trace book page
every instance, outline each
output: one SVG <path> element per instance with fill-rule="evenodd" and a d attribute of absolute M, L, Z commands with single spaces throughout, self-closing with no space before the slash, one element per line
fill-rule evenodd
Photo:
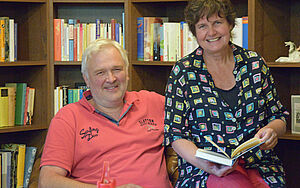
<path fill-rule="evenodd" d="M 226 157 L 230 158 L 226 152 L 215 143 L 211 140 L 209 136 L 204 136 L 204 138 L 214 146 L 220 150 L 225 156 L 226 154 Z"/>
<path fill-rule="evenodd" d="M 253 137 L 253 138 L 245 142 L 236 148 L 231 155 L 231 158 L 236 157 L 236 155 L 240 154 L 241 153 L 245 154 L 245 151 L 248 151 L 262 144 L 262 143 L 259 138 Z"/>

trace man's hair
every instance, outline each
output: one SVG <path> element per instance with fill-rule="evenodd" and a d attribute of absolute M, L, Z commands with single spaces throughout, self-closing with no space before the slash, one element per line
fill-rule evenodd
<path fill-rule="evenodd" d="M 121 55 L 124 62 L 125 63 L 126 71 L 128 71 L 129 62 L 128 59 L 126 50 L 117 42 L 113 40 L 109 39 L 97 39 L 89 44 L 85 50 L 82 56 L 81 73 L 88 78 L 88 64 L 92 55 L 96 54 L 96 53 L 100 52 L 108 46 L 113 47 L 117 49 Z"/>
<path fill-rule="evenodd" d="M 234 29 L 235 23 L 236 13 L 234 8 L 231 3 L 230 0 L 191 0 L 185 9 L 184 13 L 185 15 L 185 19 L 188 24 L 190 30 L 195 37 L 196 35 L 195 26 L 198 21 L 205 16 L 206 16 L 207 19 L 213 15 L 217 13 L 219 17 L 225 18 L 229 24 L 233 26 Z"/>

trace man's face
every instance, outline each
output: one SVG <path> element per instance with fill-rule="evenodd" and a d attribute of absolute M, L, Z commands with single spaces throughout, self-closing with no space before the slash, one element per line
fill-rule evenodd
<path fill-rule="evenodd" d="M 99 52 L 92 55 L 87 67 L 89 78 L 88 80 L 84 75 L 85 82 L 90 89 L 93 96 L 93 100 L 97 103 L 96 104 L 104 107 L 108 107 L 123 104 L 123 98 L 127 89 L 128 82 L 129 78 L 128 75 L 128 71 L 123 60 L 121 55 L 115 47 L 111 46 L 107 46 L 106 48 Z"/>

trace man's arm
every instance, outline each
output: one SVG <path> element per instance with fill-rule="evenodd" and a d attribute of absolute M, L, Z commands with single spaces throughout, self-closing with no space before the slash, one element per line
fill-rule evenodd
<path fill-rule="evenodd" d="M 73 187 L 80 188 L 96 188 L 96 185 L 89 184 L 78 182 L 80 181 L 73 180 L 67 177 L 66 178 L 67 172 L 65 169 L 55 166 L 43 166 L 40 171 L 39 181 L 38 186 L 40 188 L 75 188 Z"/>

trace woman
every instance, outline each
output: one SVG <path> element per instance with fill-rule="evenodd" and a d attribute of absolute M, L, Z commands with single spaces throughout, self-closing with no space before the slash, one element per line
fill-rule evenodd
<path fill-rule="evenodd" d="M 173 149 L 179 154 L 179 177 L 175 187 L 281 187 L 285 187 L 284 174 L 281 162 L 273 151 L 279 136 L 284 134 L 286 129 L 286 120 L 288 113 L 283 107 L 276 92 L 273 79 L 263 58 L 256 53 L 230 43 L 231 32 L 235 24 L 235 12 L 229 0 L 191 0 L 185 10 L 185 17 L 191 31 L 196 38 L 199 46 L 196 50 L 176 63 L 171 72 L 166 90 L 165 119 L 165 145 L 172 145 Z M 233 167 L 220 165 L 198 158 L 194 156 L 198 147 L 216 151 L 218 150 L 205 140 L 204 136 L 208 136 L 229 154 L 239 145 L 253 137 L 257 137 L 265 143 L 259 147 L 243 155 Z"/>

